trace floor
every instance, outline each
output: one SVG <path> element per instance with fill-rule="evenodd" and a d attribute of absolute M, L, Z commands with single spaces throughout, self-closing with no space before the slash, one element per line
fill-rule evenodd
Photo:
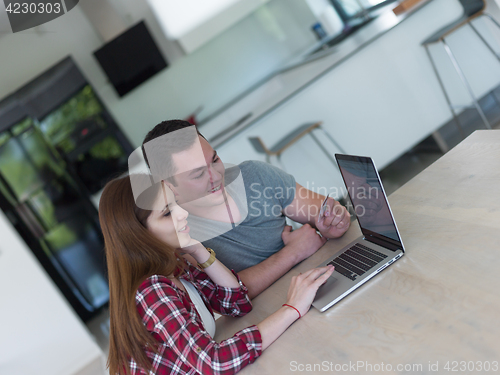
<path fill-rule="evenodd" d="M 438 159 L 444 154 L 443 149 L 437 144 L 435 136 L 429 136 L 389 165 L 384 168 L 380 173 L 386 192 L 389 195 L 407 182 Z M 86 324 L 88 328 L 107 357 L 109 345 L 109 312 L 106 308 L 95 318 Z M 488 120 L 496 129 L 500 129 L 500 86 L 480 100 L 480 104 Z M 458 119 L 462 127 L 463 136 L 467 136 L 476 130 L 486 129 L 475 109 L 467 109 L 460 114 Z M 438 137 L 446 142 L 449 149 L 457 145 L 463 138 L 455 122 L 452 120 L 441 127 L 438 131 Z"/>

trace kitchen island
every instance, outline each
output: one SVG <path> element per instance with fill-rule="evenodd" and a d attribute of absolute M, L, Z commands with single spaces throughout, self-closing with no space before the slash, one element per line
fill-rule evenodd
<path fill-rule="evenodd" d="M 225 161 L 237 163 L 247 159 L 264 159 L 250 144 L 247 137 L 260 136 L 267 145 L 272 145 L 293 129 L 307 122 L 322 121 L 323 126 L 348 153 L 373 156 L 381 169 L 451 119 L 451 114 L 421 42 L 436 30 L 459 17 L 463 11 L 457 0 L 435 0 L 420 4 L 397 17 L 391 10 L 397 5 L 392 4 L 374 20 L 336 46 L 312 58 L 307 56 L 317 45 L 288 62 L 282 69 L 236 99 L 227 107 L 200 125 L 200 130 L 211 142 Z M 500 83 L 500 65 L 487 51 L 478 50 L 467 30 L 459 30 L 449 40 L 462 58 L 472 51 L 485 69 L 474 69 L 472 78 L 475 94 L 480 97 Z M 311 166 L 308 173 L 297 177 L 298 182 L 305 184 L 326 170 L 336 173 L 329 162 L 324 159 L 313 144 L 305 139 L 293 146 L 295 151 L 283 156 L 284 163 L 294 175 L 293 164 L 308 162 Z M 461 91 L 459 79 L 445 74 L 445 83 L 453 92 L 452 101 L 462 105 L 469 100 Z M 436 48 L 431 51 L 436 57 L 439 69 L 447 70 L 444 52 Z M 338 186 L 339 178 L 329 177 L 323 181 L 315 180 L 320 186 Z M 325 147 L 333 153 L 339 151 L 325 140 Z"/>

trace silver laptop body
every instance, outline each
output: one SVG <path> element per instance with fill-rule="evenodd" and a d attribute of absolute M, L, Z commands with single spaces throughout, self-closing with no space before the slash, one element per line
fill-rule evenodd
<path fill-rule="evenodd" d="M 314 301 L 312 305 L 322 313 L 404 255 L 405 250 L 377 170 L 371 158 L 349 155 L 336 154 L 335 156 L 350 199 L 352 203 L 363 235 L 345 247 L 333 257 L 322 263 L 319 267 L 332 263 L 335 267 L 335 271 L 325 284 L 319 288 Z"/>

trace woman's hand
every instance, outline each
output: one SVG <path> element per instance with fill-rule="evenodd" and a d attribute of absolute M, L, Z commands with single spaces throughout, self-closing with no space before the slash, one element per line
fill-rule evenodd
<path fill-rule="evenodd" d="M 204 250 L 206 251 L 205 247 L 198 241 L 191 238 L 191 239 L 187 246 L 180 248 L 179 251 L 184 254 L 189 254 L 194 256 L 196 252 L 200 252 Z"/>
<path fill-rule="evenodd" d="M 296 308 L 302 316 L 308 312 L 318 289 L 330 277 L 334 270 L 334 267 L 330 265 L 325 267 L 317 268 L 308 271 L 293 277 L 288 291 L 287 302 L 290 305 Z"/>
<path fill-rule="evenodd" d="M 334 270 L 333 265 L 324 267 L 313 269 L 297 276 L 293 276 L 288 293 L 287 304 L 294 307 L 299 311 L 301 316 L 305 315 L 308 311 L 312 303 L 318 289 L 328 278 Z M 257 325 L 261 334 L 262 340 L 262 350 L 266 349 L 273 342 L 295 321 L 299 318 L 298 313 L 288 306 L 284 306 Z"/>

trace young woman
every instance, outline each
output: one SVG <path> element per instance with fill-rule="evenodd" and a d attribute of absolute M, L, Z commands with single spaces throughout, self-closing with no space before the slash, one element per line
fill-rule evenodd
<path fill-rule="evenodd" d="M 293 278 L 287 295 L 287 304 L 259 324 L 247 328 L 218 344 L 213 338 L 215 331 L 214 310 L 224 315 L 241 316 L 249 312 L 252 308 L 246 289 L 237 276 L 216 259 L 214 251 L 206 248 L 190 237 L 187 222 L 188 213 L 176 204 L 174 193 L 165 182 L 154 185 L 134 200 L 130 176 L 112 181 L 106 185 L 100 200 L 99 215 L 105 242 L 110 288 L 110 345 L 108 363 L 111 374 L 233 374 L 252 362 L 296 320 L 308 311 L 319 286 L 326 281 L 333 271 L 331 266 L 312 270 Z M 143 178 L 149 183 L 149 177 L 134 175 L 134 182 Z"/>

